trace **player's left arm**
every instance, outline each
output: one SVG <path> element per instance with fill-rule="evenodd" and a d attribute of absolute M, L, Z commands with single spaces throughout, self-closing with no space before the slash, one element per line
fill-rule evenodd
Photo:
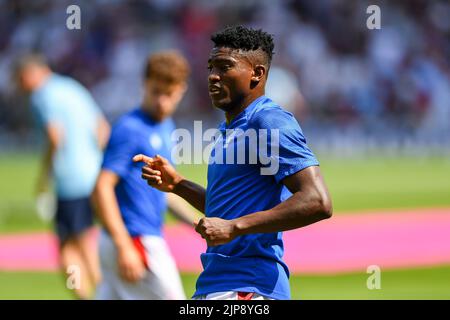
<path fill-rule="evenodd" d="M 237 235 L 252 233 L 260 233 L 284 231 L 295 229 L 309 225 L 332 216 L 332 204 L 330 196 L 325 183 L 321 174 L 319 166 L 311 166 L 283 179 L 282 182 L 289 190 L 293 195 L 272 209 L 252 214 L 238 218 L 235 222 L 236 231 Z"/>
<path fill-rule="evenodd" d="M 213 246 L 226 243 L 241 235 L 257 233 L 270 233 L 290 230 L 306 226 L 332 216 L 332 205 L 330 196 L 320 171 L 319 166 L 310 166 L 283 179 L 282 182 L 291 192 L 292 196 L 278 205 L 271 209 L 254 213 L 231 220 L 225 220 L 218 218 L 202 218 L 196 226 L 196 231 L 202 235 L 206 240 L 209 246 Z"/>
<path fill-rule="evenodd" d="M 60 128 L 53 122 L 49 122 L 45 127 L 45 131 L 47 139 L 47 145 L 42 158 L 40 170 L 37 181 L 36 192 L 39 193 L 47 190 L 50 178 L 51 173 L 52 163 L 53 157 L 57 149 L 61 142 L 62 138 L 62 133 Z"/>

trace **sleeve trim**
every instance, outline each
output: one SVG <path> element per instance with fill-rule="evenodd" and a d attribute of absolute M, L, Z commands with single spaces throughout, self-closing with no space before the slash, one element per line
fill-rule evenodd
<path fill-rule="evenodd" d="M 294 166 L 291 166 L 288 170 L 282 171 L 281 168 L 280 168 L 278 173 L 274 176 L 277 183 L 278 183 L 286 177 L 294 174 L 308 167 L 315 166 L 319 166 L 319 162 L 318 161 L 314 159 L 315 160 L 309 160 L 304 162 L 300 162 L 300 163 Z"/>

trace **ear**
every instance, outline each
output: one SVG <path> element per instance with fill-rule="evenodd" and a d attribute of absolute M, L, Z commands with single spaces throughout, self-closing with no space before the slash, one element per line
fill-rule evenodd
<path fill-rule="evenodd" d="M 186 92 L 188 88 L 188 87 L 187 83 L 181 83 L 176 85 L 176 94 L 179 99 L 178 101 L 180 101 Z"/>
<path fill-rule="evenodd" d="M 251 81 L 259 83 L 265 76 L 267 71 L 266 67 L 263 65 L 256 65 L 253 70 Z"/>

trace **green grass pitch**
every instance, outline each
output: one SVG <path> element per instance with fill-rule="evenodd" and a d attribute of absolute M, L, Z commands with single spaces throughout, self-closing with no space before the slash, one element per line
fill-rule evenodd
<path fill-rule="evenodd" d="M 450 267 L 436 267 L 429 268 L 381 271 L 381 289 L 368 290 L 366 282 L 369 275 L 364 273 L 356 273 L 325 276 L 303 275 L 295 275 L 291 277 L 291 283 L 292 299 L 403 299 L 450 299 L 450 286 L 445 279 L 450 279 Z M 0 272 L 0 299 L 72 299 L 72 293 L 64 287 L 64 280 L 60 274 L 41 272 Z M 196 274 L 183 274 L 182 279 L 186 294 L 189 298 L 193 294 L 195 287 Z"/>
<path fill-rule="evenodd" d="M 362 214 L 367 210 L 431 207 L 450 207 L 450 160 L 446 158 L 410 158 L 406 157 L 390 158 L 375 157 L 370 159 L 331 159 L 319 156 L 321 168 L 333 199 L 335 214 Z M 450 284 L 444 279 L 450 279 L 450 267 L 438 266 L 431 268 L 382 271 L 381 290 L 368 290 L 365 283 L 369 274 L 357 273 L 325 276 L 313 275 L 295 275 L 291 276 L 292 298 L 297 299 L 450 299 Z M 36 230 L 51 230 L 51 226 L 40 221 L 34 209 L 33 188 L 37 174 L 38 160 L 36 156 L 31 154 L 2 154 L 0 158 L 0 234 Z M 0 299 L 68 299 L 72 296 L 64 287 L 64 281 L 59 273 L 31 272 L 0 272 Z M 187 177 L 205 186 L 206 167 L 200 165 L 179 167 L 180 171 Z M 194 292 L 196 275 L 183 273 L 182 278 L 188 297 Z"/>

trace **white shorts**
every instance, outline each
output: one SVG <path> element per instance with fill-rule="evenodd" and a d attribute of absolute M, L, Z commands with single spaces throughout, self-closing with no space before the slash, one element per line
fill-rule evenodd
<path fill-rule="evenodd" d="M 217 292 L 204 295 L 200 295 L 193 298 L 193 300 L 274 300 L 268 297 L 264 296 L 263 296 L 257 293 L 248 293 L 231 291 L 228 291 L 224 292 Z"/>
<path fill-rule="evenodd" d="M 149 269 L 143 279 L 136 283 L 131 283 L 122 279 L 119 273 L 117 262 L 117 252 L 115 246 L 110 237 L 104 230 L 100 233 L 99 248 L 99 252 L 102 276 L 102 280 L 97 289 L 96 295 L 96 299 L 103 300 L 180 300 L 186 299 L 179 274 L 174 260 L 164 239 L 157 236 L 142 236 L 140 239 L 145 251 L 146 257 L 149 262 Z"/>

